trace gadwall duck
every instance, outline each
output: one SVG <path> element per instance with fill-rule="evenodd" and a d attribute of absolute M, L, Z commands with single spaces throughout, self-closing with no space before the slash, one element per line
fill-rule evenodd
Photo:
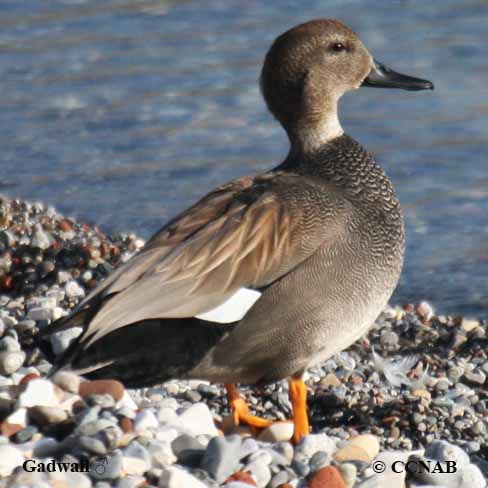
<path fill-rule="evenodd" d="M 309 433 L 303 372 L 310 366 L 348 347 L 368 330 L 387 303 L 399 279 L 404 255 L 404 221 L 393 186 L 379 165 L 361 145 L 343 132 L 337 115 L 338 101 L 344 93 L 365 86 L 419 90 L 434 88 L 431 82 L 396 73 L 375 60 L 352 30 L 336 20 L 315 20 L 297 26 L 277 37 L 267 53 L 261 75 L 261 89 L 268 108 L 287 132 L 291 147 L 287 158 L 275 168 L 262 174 L 240 178 L 220 186 L 164 226 L 146 244 L 140 252 L 114 272 L 65 317 L 45 329 L 44 336 L 80 324 L 85 330 L 55 362 L 54 370 L 70 369 L 91 379 L 116 378 L 129 387 L 148 386 L 174 378 L 207 380 L 225 384 L 234 421 L 266 428 L 270 421 L 251 415 L 235 384 L 264 384 L 288 378 L 296 442 Z"/>

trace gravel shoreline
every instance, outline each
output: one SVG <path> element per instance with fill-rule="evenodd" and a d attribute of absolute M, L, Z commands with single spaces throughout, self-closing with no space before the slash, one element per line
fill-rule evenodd
<path fill-rule="evenodd" d="M 157 387 L 128 391 L 115 381 L 85 382 L 68 373 L 57 374 L 52 381 L 44 378 L 51 365 L 35 345 L 36 334 L 51 321 L 67 314 L 86 293 L 144 244 L 133 234 L 107 236 L 100 229 L 69 219 L 44 205 L 0 197 L 0 434 L 0 487 L 131 487 L 146 486 L 197 488 L 224 486 L 228 488 L 270 487 L 351 488 L 444 486 L 448 488 L 485 488 L 488 474 L 488 363 L 486 323 L 472 318 L 437 316 L 428 303 L 386 309 L 366 338 L 308 372 L 309 403 L 313 433 L 296 446 L 290 445 L 291 424 L 283 422 L 257 434 L 245 428 L 233 428 L 222 386 L 200 381 L 171 381 Z M 260 388 L 241 388 L 257 415 L 283 421 L 291 416 L 286 381 Z M 409 458 L 438 461 L 445 469 L 448 461 L 456 461 L 457 473 L 395 473 L 390 469 L 395 460 L 406 462 Z M 90 472 L 34 472 L 25 470 L 54 460 L 74 466 L 87 460 Z M 56 334 L 51 341 L 52 350 L 59 355 L 81 329 L 74 329 Z M 374 473 L 378 462 L 386 463 L 385 473 Z"/>

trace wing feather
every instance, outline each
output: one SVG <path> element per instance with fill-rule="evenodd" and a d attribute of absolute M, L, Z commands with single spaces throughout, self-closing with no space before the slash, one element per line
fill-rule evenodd
<path fill-rule="evenodd" d="M 290 193 L 290 187 L 298 183 L 303 189 L 304 179 L 287 173 L 273 172 L 253 178 L 243 178 L 220 187 L 168 224 L 149 240 L 144 249 L 110 277 L 80 305 L 89 307 L 92 300 L 106 299 L 88 324 L 81 339 L 84 348 L 116 329 L 148 319 L 191 317 L 203 314 L 219 306 L 235 294 L 240 288 L 259 289 L 268 285 L 288 272 L 313 253 L 328 234 L 320 224 L 308 229 L 309 239 L 315 244 L 303 247 L 302 237 L 307 206 L 292 200 L 300 197 L 301 192 Z M 280 192 L 280 187 L 287 189 L 286 199 Z"/>

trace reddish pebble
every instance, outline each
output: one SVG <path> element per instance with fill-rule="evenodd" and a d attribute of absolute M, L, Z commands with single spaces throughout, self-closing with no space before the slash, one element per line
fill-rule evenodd
<path fill-rule="evenodd" d="M 404 311 L 411 312 L 413 312 L 415 308 L 414 305 L 415 304 L 409 303 L 403 306 Z"/>
<path fill-rule="evenodd" d="M 72 221 L 71 223 L 68 219 L 64 219 L 59 222 L 59 229 L 64 232 L 67 232 L 72 230 L 73 226 Z"/>
<path fill-rule="evenodd" d="M 100 246 L 100 250 L 102 254 L 103 257 L 106 257 L 110 252 L 110 246 L 108 242 L 104 241 L 103 241 Z"/>
<path fill-rule="evenodd" d="M 256 483 L 252 477 L 248 472 L 240 471 L 238 471 L 228 477 L 225 483 L 229 483 L 234 481 L 238 482 L 245 483 L 251 486 L 257 486 Z"/>
<path fill-rule="evenodd" d="M 285 483 L 280 485 L 279 484 L 278 488 L 293 488 L 292 485 L 288 484 L 290 483 Z"/>
<path fill-rule="evenodd" d="M 15 434 L 24 428 L 24 426 L 20 424 L 16 424 L 5 422 L 4 422 L 0 424 L 0 431 L 2 435 L 8 438 L 9 437 Z"/>
<path fill-rule="evenodd" d="M 331 466 L 327 466 L 317 471 L 311 478 L 309 482 L 309 488 L 347 488 L 347 487 L 340 473 L 335 467 Z"/>
<path fill-rule="evenodd" d="M 113 380 L 95 380 L 93 381 L 88 381 L 80 383 L 79 392 L 80 396 L 84 399 L 92 395 L 96 395 L 109 394 L 117 401 L 121 399 L 124 393 L 124 386 L 119 381 Z"/>
<path fill-rule="evenodd" d="M 28 373 L 21 379 L 19 383 L 20 385 L 24 385 L 28 383 L 32 380 L 40 378 L 40 375 L 39 375 L 35 373 Z"/>
<path fill-rule="evenodd" d="M 119 425 L 122 431 L 126 433 L 134 432 L 133 431 L 133 424 L 132 420 L 126 417 L 122 417 L 119 421 Z"/>
<path fill-rule="evenodd" d="M 8 275 L 6 276 L 4 276 L 1 278 L 0 287 L 5 290 L 10 290 L 12 286 L 12 280 L 13 282 L 12 276 Z"/>

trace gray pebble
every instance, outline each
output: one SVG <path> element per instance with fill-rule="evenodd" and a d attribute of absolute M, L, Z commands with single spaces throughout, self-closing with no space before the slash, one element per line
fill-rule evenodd
<path fill-rule="evenodd" d="M 201 401 L 202 399 L 202 395 L 197 391 L 190 389 L 185 392 L 184 397 L 189 401 L 193 403 L 196 403 Z"/>
<path fill-rule="evenodd" d="M 436 382 L 435 386 L 435 390 L 439 392 L 447 391 L 449 388 L 449 380 L 446 378 L 441 378 Z"/>
<path fill-rule="evenodd" d="M 288 462 L 288 466 L 292 462 L 294 454 L 294 449 L 292 445 L 288 442 L 282 442 L 274 444 L 273 443 L 272 449 L 277 452 L 284 457 Z"/>
<path fill-rule="evenodd" d="M 394 348 L 398 345 L 399 339 L 398 335 L 394 332 L 393 331 L 389 331 L 382 334 L 380 340 L 380 344 L 384 347 L 388 349 L 389 348 Z"/>
<path fill-rule="evenodd" d="M 176 438 L 171 444 L 171 448 L 179 463 L 193 468 L 200 466 L 206 448 L 195 438 L 186 434 L 183 434 Z"/>
<path fill-rule="evenodd" d="M 249 455 L 259 450 L 259 446 L 255 439 L 254 439 L 250 437 L 243 440 L 240 450 L 239 457 L 240 460 L 245 458 Z"/>
<path fill-rule="evenodd" d="M 286 483 L 290 480 L 289 479 L 287 471 L 283 470 L 281 470 L 276 474 L 274 475 L 269 483 L 268 487 L 271 488 L 277 488 Z"/>
<path fill-rule="evenodd" d="M 119 451 L 115 451 L 113 454 L 106 457 L 102 457 L 91 460 L 90 465 L 90 473 L 91 477 L 97 480 L 113 480 L 118 478 L 121 476 L 122 466 L 122 453 Z"/>
<path fill-rule="evenodd" d="M 291 468 L 296 472 L 299 477 L 307 477 L 310 472 L 310 468 L 308 463 L 306 459 L 302 459 L 298 458 L 294 457 L 296 458 L 292 461 Z"/>
<path fill-rule="evenodd" d="M 75 339 L 80 335 L 83 330 L 81 327 L 71 327 L 71 328 L 56 333 L 51 335 L 50 338 L 52 349 L 55 355 L 59 355 L 64 352 Z"/>
<path fill-rule="evenodd" d="M 241 437 L 238 435 L 223 437 L 215 437 L 209 442 L 201 463 L 201 468 L 205 470 L 219 483 L 221 483 L 236 470 L 238 462 L 241 443 Z"/>
<path fill-rule="evenodd" d="M 440 440 L 432 443 L 425 449 L 425 457 L 443 462 L 448 461 L 455 461 L 458 468 L 469 465 L 470 461 L 468 454 L 461 449 L 461 448 L 446 441 Z"/>
<path fill-rule="evenodd" d="M 463 375 L 464 373 L 464 368 L 458 366 L 454 366 L 454 367 L 449 368 L 447 372 L 447 377 L 454 383 L 458 382 Z"/>
<path fill-rule="evenodd" d="M 313 473 L 317 471 L 323 467 L 329 464 L 330 464 L 330 458 L 329 454 L 323 451 L 317 451 L 311 458 L 309 463 L 310 471 L 311 472 Z"/>
<path fill-rule="evenodd" d="M 18 341 L 14 338 L 8 335 L 7 335 L 0 340 L 0 351 L 4 351 L 13 352 L 21 351 L 21 347 Z"/>
<path fill-rule="evenodd" d="M 35 328 L 36 324 L 36 322 L 32 320 L 26 319 L 19 322 L 16 327 L 17 328 L 19 332 L 26 332 L 31 330 Z M 1 336 L 3 334 L 0 334 L 0 338 Z M 1 325 L 0 328 L 1 330 Z"/>
<path fill-rule="evenodd" d="M 115 427 L 114 423 L 107 419 L 98 418 L 100 419 L 88 422 L 82 422 L 84 423 L 77 427 L 76 431 L 83 435 L 92 436 L 102 430 Z"/>
<path fill-rule="evenodd" d="M 128 457 L 132 457 L 144 460 L 149 466 L 151 463 L 151 457 L 147 449 L 137 441 L 132 441 L 123 451 L 123 455 Z"/>
<path fill-rule="evenodd" d="M 97 481 L 99 482 L 95 483 L 94 488 L 111 488 L 111 484 L 107 482 L 101 481 Z"/>
<path fill-rule="evenodd" d="M 100 440 L 94 437 L 84 436 L 80 436 L 78 439 L 78 444 L 80 448 L 93 454 L 101 456 L 105 455 L 107 451 L 104 443 Z"/>
<path fill-rule="evenodd" d="M 84 410 L 77 414 L 76 418 L 77 422 L 78 425 L 81 426 L 86 423 L 88 423 L 97 420 L 99 416 L 101 409 L 99 406 L 95 406 Z"/>
<path fill-rule="evenodd" d="M 272 460 L 273 459 L 271 454 L 268 450 L 262 449 L 253 453 L 248 457 L 247 462 L 250 463 L 257 462 L 262 464 L 267 465 L 271 464 Z"/>
<path fill-rule="evenodd" d="M 53 309 L 40 307 L 33 307 L 35 308 L 31 308 L 28 312 L 28 318 L 33 320 L 37 322 L 38 321 L 50 321 L 53 317 Z"/>
<path fill-rule="evenodd" d="M 34 426 L 28 426 L 23 429 L 19 431 L 14 435 L 14 439 L 16 443 L 23 443 L 27 442 L 31 439 L 34 434 L 38 432 L 38 429 Z"/>
<path fill-rule="evenodd" d="M 271 464 L 273 465 L 282 467 L 290 465 L 291 461 L 286 457 L 274 449 L 270 448 L 266 448 L 267 452 L 271 455 Z"/>

